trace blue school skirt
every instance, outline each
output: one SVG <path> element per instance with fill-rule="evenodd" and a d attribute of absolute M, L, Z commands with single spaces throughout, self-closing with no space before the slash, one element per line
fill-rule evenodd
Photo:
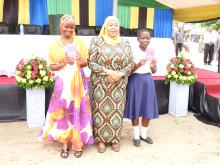
<path fill-rule="evenodd" d="M 133 119 L 137 119 L 140 117 L 144 117 L 149 119 L 158 118 L 159 116 L 157 100 L 154 81 L 150 73 L 142 74 L 133 73 L 129 78 L 127 88 L 126 104 L 125 108 L 124 117 L 132 120 Z"/>

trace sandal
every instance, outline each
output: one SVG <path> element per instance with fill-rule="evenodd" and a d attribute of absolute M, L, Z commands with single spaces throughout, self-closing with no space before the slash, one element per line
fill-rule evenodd
<path fill-rule="evenodd" d="M 76 151 L 75 150 L 74 155 L 76 158 L 80 158 L 82 156 L 82 152 L 84 151 Z"/>
<path fill-rule="evenodd" d="M 106 149 L 105 143 L 103 142 L 99 142 L 98 147 L 98 152 L 100 153 L 104 153 Z"/>
<path fill-rule="evenodd" d="M 113 151 L 118 152 L 120 151 L 120 144 L 118 143 L 112 143 L 111 147 Z"/>
<path fill-rule="evenodd" d="M 65 149 L 67 150 L 62 149 L 60 153 L 60 156 L 65 159 L 68 157 L 69 153 L 69 148 Z"/>

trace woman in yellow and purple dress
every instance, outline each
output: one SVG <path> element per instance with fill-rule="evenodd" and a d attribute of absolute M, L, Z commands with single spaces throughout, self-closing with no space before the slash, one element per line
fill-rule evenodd
<path fill-rule="evenodd" d="M 60 26 L 61 36 L 52 43 L 49 50 L 49 56 L 50 68 L 55 72 L 56 78 L 54 89 L 50 102 L 45 124 L 40 133 L 39 140 L 49 142 L 56 141 L 61 142 L 63 145 L 60 155 L 64 158 L 68 157 L 70 146 L 73 150 L 76 157 L 80 157 L 82 153 L 83 147 L 93 144 L 94 141 L 92 133 L 92 123 L 88 90 L 88 85 L 82 68 L 87 65 L 88 51 L 84 44 L 75 34 L 75 18 L 69 15 L 64 15 L 60 21 Z"/>
<path fill-rule="evenodd" d="M 123 119 L 125 105 L 126 93 L 126 88 L 127 84 L 128 76 L 134 64 L 132 60 L 132 55 L 131 48 L 129 42 L 124 40 L 120 37 L 119 30 L 120 26 L 117 18 L 113 16 L 107 17 L 98 37 L 94 37 L 90 43 L 89 54 L 89 66 L 91 70 L 91 74 L 92 94 L 93 106 L 92 110 L 93 116 L 93 122 L 94 136 L 95 140 L 98 144 L 98 151 L 102 154 L 105 150 L 107 142 L 112 145 L 112 149 L 117 152 L 120 150 L 121 135 L 121 131 Z"/>

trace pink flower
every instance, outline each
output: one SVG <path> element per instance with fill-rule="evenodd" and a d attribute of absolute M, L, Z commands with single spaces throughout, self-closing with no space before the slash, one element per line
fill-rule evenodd
<path fill-rule="evenodd" d="M 170 59 L 170 62 L 176 62 L 176 58 L 174 57 Z"/>

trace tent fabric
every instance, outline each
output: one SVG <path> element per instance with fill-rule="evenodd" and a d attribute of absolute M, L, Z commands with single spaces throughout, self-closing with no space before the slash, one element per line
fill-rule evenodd
<path fill-rule="evenodd" d="M 103 3 L 103 0 L 96 0 L 96 26 L 102 26 L 104 22 L 106 17 L 109 16 L 113 15 L 113 0 L 105 0 L 105 3 Z"/>
<path fill-rule="evenodd" d="M 18 0 L 6 0 L 4 1 L 3 16 L 3 21 L 7 24 L 17 25 L 18 21 Z"/>
<path fill-rule="evenodd" d="M 30 24 L 44 26 L 42 25 L 47 25 L 48 23 L 47 5 L 47 0 L 30 0 Z"/>
<path fill-rule="evenodd" d="M 29 7 L 30 9 L 29 5 L 30 7 L 29 2 L 29 0 L 19 0 L 18 3 L 18 24 L 30 24 L 30 12 Z"/>
<path fill-rule="evenodd" d="M 148 8 L 147 11 L 147 22 L 146 27 L 149 29 L 153 29 L 154 25 L 154 8 Z"/>
<path fill-rule="evenodd" d="M 3 10 L 4 0 L 0 0 L 0 22 L 4 21 L 3 20 Z"/>
<path fill-rule="evenodd" d="M 138 21 L 138 28 L 146 28 L 147 16 L 147 8 L 141 7 L 139 8 L 139 12 L 138 16 L 139 14 Z"/>
<path fill-rule="evenodd" d="M 95 8 L 96 0 L 89 0 L 89 26 L 95 26 L 96 24 L 96 18 L 95 20 L 96 16 L 96 12 Z"/>
<path fill-rule="evenodd" d="M 72 11 L 71 12 L 74 17 L 75 17 L 76 21 L 76 25 L 79 25 L 80 23 L 80 15 L 79 11 L 80 13 L 79 9 L 80 11 L 79 6 L 79 0 L 72 0 L 71 7 L 72 7 Z"/>
<path fill-rule="evenodd" d="M 139 7 L 131 7 L 131 12 L 130 23 L 130 27 L 131 29 L 135 29 L 138 28 L 138 24 L 139 12 Z"/>
<path fill-rule="evenodd" d="M 182 22 L 195 22 L 208 20 L 218 18 L 220 17 L 220 4 L 218 5 L 212 5 L 196 7 L 182 9 L 178 9 L 174 10 L 174 20 L 176 20 Z"/>
<path fill-rule="evenodd" d="M 118 0 L 118 5 L 127 6 L 132 6 L 141 7 L 156 8 L 165 9 L 169 9 L 171 8 L 167 6 L 154 0 L 146 0 L 148 1 L 144 0 Z"/>
<path fill-rule="evenodd" d="M 119 5 L 117 9 L 117 16 L 120 22 L 120 26 L 127 28 L 130 28 L 130 17 L 131 13 L 130 10 L 131 10 L 129 6 L 121 6 Z"/>
<path fill-rule="evenodd" d="M 173 14 L 173 10 L 163 9 L 155 9 L 154 20 L 154 37 L 167 38 L 171 38 L 172 36 L 172 26 Z M 161 30 L 162 29 L 164 30 Z"/>
<path fill-rule="evenodd" d="M 80 13 L 79 11 L 80 15 L 80 26 L 88 26 L 89 24 L 89 3 L 88 1 L 90 0 L 80 0 L 79 6 L 80 8 Z"/>
<path fill-rule="evenodd" d="M 48 15 L 64 14 L 71 14 L 71 5 L 72 1 L 70 0 L 47 0 Z"/>
<path fill-rule="evenodd" d="M 59 35 L 60 33 L 60 18 L 64 15 L 62 14 L 59 14 L 55 15 L 49 15 L 49 20 L 50 34 L 53 35 Z"/>

